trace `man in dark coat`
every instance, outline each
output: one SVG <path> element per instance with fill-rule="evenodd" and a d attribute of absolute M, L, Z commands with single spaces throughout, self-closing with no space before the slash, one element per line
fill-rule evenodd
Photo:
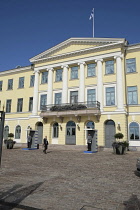
<path fill-rule="evenodd" d="M 45 138 L 43 140 L 44 151 L 43 149 L 44 154 L 46 154 L 46 150 L 48 149 L 48 143 L 47 136 L 45 136 Z"/>
<path fill-rule="evenodd" d="M 28 143 L 28 148 L 31 148 L 32 140 L 32 138 L 30 134 L 29 134 L 27 139 Z"/>
<path fill-rule="evenodd" d="M 89 132 L 87 140 L 88 147 L 88 151 L 91 151 L 92 138 L 92 137 Z"/>

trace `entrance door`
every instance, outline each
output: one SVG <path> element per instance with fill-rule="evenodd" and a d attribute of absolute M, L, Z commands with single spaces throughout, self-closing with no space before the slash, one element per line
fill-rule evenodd
<path fill-rule="evenodd" d="M 69 121 L 67 124 L 66 129 L 66 144 L 69 145 L 76 145 L 76 126 L 74 122 L 73 121 Z"/>
<path fill-rule="evenodd" d="M 38 144 L 42 144 L 43 134 L 43 126 L 42 122 L 38 122 L 37 124 L 38 136 Z"/>
<path fill-rule="evenodd" d="M 114 139 L 115 131 L 115 125 L 114 121 L 110 120 L 108 120 L 105 124 L 105 147 L 108 148 L 112 148 L 112 143 L 114 142 L 115 138 Z"/>

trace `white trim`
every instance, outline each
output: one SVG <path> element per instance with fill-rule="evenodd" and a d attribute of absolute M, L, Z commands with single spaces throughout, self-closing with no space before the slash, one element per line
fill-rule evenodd
<path fill-rule="evenodd" d="M 117 106 L 117 102 L 116 89 L 116 84 L 109 84 L 107 85 L 103 85 L 104 93 L 104 107 L 113 107 Z M 115 89 L 115 104 L 111 106 L 106 105 L 106 88 L 110 88 L 108 87 L 114 87 Z"/>
<path fill-rule="evenodd" d="M 89 87 L 85 87 L 85 101 L 87 101 L 87 91 L 91 89 L 95 89 L 96 99 L 97 102 L 97 85 L 95 86 L 90 87 L 92 86 Z"/>
<path fill-rule="evenodd" d="M 40 93 L 39 94 L 39 98 L 38 109 L 39 113 L 41 111 L 40 108 L 40 101 L 41 95 L 47 95 L 47 91 L 45 91 Z M 46 105 L 47 105 L 47 104 L 46 103 Z"/>
<path fill-rule="evenodd" d="M 53 99 L 52 104 L 55 104 L 55 94 L 57 93 L 61 93 L 61 103 L 62 101 L 62 88 L 61 90 L 57 90 L 53 91 Z"/>
<path fill-rule="evenodd" d="M 70 92 L 77 91 L 78 91 L 78 96 L 79 94 L 79 88 L 72 88 L 68 89 L 68 103 L 70 103 Z"/>

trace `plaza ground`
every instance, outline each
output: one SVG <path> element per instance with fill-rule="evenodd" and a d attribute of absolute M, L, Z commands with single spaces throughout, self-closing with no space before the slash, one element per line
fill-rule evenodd
<path fill-rule="evenodd" d="M 114 155 L 113 150 L 107 151 L 102 151 L 92 154 L 86 154 L 82 152 L 87 148 L 84 146 L 71 146 L 49 145 L 48 154 L 43 154 L 41 146 L 38 150 L 27 151 L 15 146 L 15 149 L 8 150 L 3 147 L 2 156 L 2 162 L 0 172 L 0 209 L 10 210 L 11 209 L 17 210 L 17 209 L 40 210 L 96 210 L 94 209 L 115 210 L 140 209 L 140 177 L 136 171 L 136 159 L 140 156 L 140 152 L 136 151 L 128 151 L 126 155 Z"/>

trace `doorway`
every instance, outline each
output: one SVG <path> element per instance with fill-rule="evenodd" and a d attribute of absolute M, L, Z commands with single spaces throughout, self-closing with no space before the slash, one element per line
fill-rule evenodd
<path fill-rule="evenodd" d="M 71 121 L 69 121 L 66 126 L 66 145 L 76 145 L 76 126 L 75 122 Z"/>
<path fill-rule="evenodd" d="M 43 123 L 41 122 L 37 122 L 36 126 L 36 130 L 38 130 L 38 144 L 42 144 L 43 138 Z"/>
<path fill-rule="evenodd" d="M 108 148 L 112 148 L 112 143 L 114 142 L 115 138 L 114 139 L 115 131 L 115 124 L 113 120 L 107 120 L 105 123 L 105 147 Z"/>

